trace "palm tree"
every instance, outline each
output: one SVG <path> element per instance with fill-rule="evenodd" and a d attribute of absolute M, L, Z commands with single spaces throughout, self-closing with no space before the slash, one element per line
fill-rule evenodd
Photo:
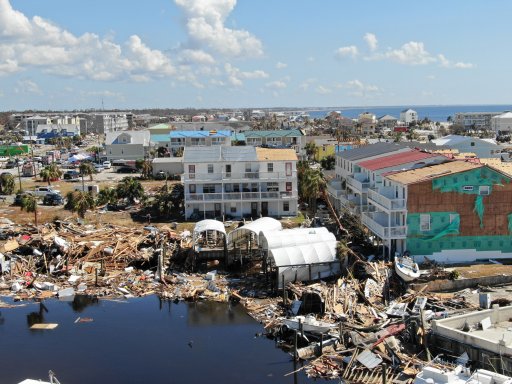
<path fill-rule="evenodd" d="M 115 188 L 104 188 L 99 191 L 99 192 L 97 196 L 97 205 L 114 204 L 116 204 L 118 200 L 117 192 Z"/>
<path fill-rule="evenodd" d="M 145 192 L 143 187 L 141 183 L 137 180 L 131 177 L 125 177 L 117 186 L 116 191 L 119 198 L 126 198 L 130 203 L 134 203 L 136 199 L 141 199 L 145 198 Z"/>
<path fill-rule="evenodd" d="M 315 213 L 316 211 L 316 200 L 319 195 L 324 191 L 326 184 L 325 180 L 321 171 L 317 169 L 313 169 L 309 168 L 305 172 L 302 178 L 300 188 L 301 196 L 303 200 L 308 200 L 310 205 Z"/>
<path fill-rule="evenodd" d="M 136 160 L 136 169 L 140 171 L 141 173 L 141 178 L 146 179 L 151 175 L 152 171 L 152 165 L 151 161 L 147 159 L 143 160 L 144 159 L 138 159 L 140 160 Z"/>
<path fill-rule="evenodd" d="M 15 178 L 12 174 L 6 173 L 2 173 L 0 176 L 0 191 L 2 194 L 9 195 L 13 193 L 15 188 Z"/>
<path fill-rule="evenodd" d="M 79 217 L 84 218 L 87 210 L 95 207 L 95 203 L 94 198 L 91 193 L 83 191 L 76 191 L 67 193 L 67 202 L 65 208 L 78 213 Z"/>
<path fill-rule="evenodd" d="M 96 172 L 94 166 L 89 162 L 82 162 L 79 167 L 79 171 L 82 179 L 82 187 L 84 192 L 85 190 L 84 177 L 85 175 L 89 175 L 91 182 L 93 179 L 93 174 Z"/>
<path fill-rule="evenodd" d="M 40 172 L 40 176 L 43 180 L 48 182 L 48 185 L 51 185 L 51 181 L 59 178 L 62 176 L 62 172 L 56 164 L 50 164 L 52 165 L 45 166 Z"/>
<path fill-rule="evenodd" d="M 34 212 L 34 220 L 36 228 L 38 226 L 37 215 L 37 205 L 38 207 L 37 197 L 33 195 L 27 194 L 22 198 L 21 205 L 21 210 L 25 210 L 27 212 Z"/>
<path fill-rule="evenodd" d="M 304 148 L 305 148 L 306 154 L 309 161 L 311 160 L 311 158 L 315 156 L 317 151 L 317 147 L 314 141 L 310 141 L 312 142 L 307 143 Z"/>

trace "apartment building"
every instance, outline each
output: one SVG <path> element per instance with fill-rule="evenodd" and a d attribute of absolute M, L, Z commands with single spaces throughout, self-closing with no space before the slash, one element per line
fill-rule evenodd
<path fill-rule="evenodd" d="M 258 147 L 281 148 L 293 148 L 298 155 L 302 153 L 305 143 L 304 133 L 300 130 L 294 129 L 292 130 L 253 130 L 244 132 L 245 141 L 247 145 Z"/>
<path fill-rule="evenodd" d="M 501 114 L 501 112 L 466 112 L 464 113 L 456 113 L 453 120 L 454 124 L 461 125 L 467 130 L 490 130 L 492 127 L 492 118 Z"/>
<path fill-rule="evenodd" d="M 293 149 L 280 149 L 258 148 L 250 146 L 205 146 L 203 147 L 185 147 L 183 156 L 184 172 L 182 179 L 185 189 L 185 218 L 191 220 L 198 220 L 208 218 L 228 219 L 293 216 L 297 216 L 298 191 L 296 165 L 298 157 Z"/>

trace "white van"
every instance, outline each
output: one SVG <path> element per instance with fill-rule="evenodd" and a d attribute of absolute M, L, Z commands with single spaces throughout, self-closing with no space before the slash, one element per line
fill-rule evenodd
<path fill-rule="evenodd" d="M 112 165 L 110 161 L 104 161 L 103 164 L 102 163 L 104 169 L 110 169 Z"/>
<path fill-rule="evenodd" d="M 99 186 L 97 185 L 84 185 L 83 187 L 81 183 L 80 185 L 76 186 L 74 190 L 77 191 L 83 191 L 88 192 L 94 195 L 98 194 L 99 192 Z"/>

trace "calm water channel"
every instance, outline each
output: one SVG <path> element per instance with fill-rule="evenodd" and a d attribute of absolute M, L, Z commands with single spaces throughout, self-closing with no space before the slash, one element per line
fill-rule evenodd
<path fill-rule="evenodd" d="M 43 305 L 27 301 L 24 306 L 0 309 L 0 383 L 5 384 L 17 383 L 26 378 L 48 379 L 48 370 L 53 370 L 62 384 L 121 383 L 189 383 L 238 383 L 242 384 L 259 383 L 313 383 L 301 372 L 295 375 L 283 376 L 295 369 L 289 355 L 275 347 L 274 341 L 256 335 L 262 332 L 262 326 L 249 317 L 241 306 L 205 302 L 177 304 L 160 300 L 153 296 L 125 301 L 93 300 L 77 296 L 74 301 L 46 300 Z M 58 327 L 52 330 L 30 330 L 29 325 L 40 322 L 57 323 Z M 92 322 L 76 322 L 78 317 Z M 8 298 L 1 298 L 5 302 L 11 303 Z"/>

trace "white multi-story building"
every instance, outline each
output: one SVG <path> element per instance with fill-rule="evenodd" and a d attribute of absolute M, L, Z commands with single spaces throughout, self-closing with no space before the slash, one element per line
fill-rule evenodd
<path fill-rule="evenodd" d="M 105 141 L 106 151 L 106 156 L 109 161 L 116 160 L 136 160 L 148 158 L 151 147 L 150 132 L 146 130 L 144 131 L 134 131 L 112 132 L 107 132 Z"/>
<path fill-rule="evenodd" d="M 454 124 L 461 125 L 467 130 L 487 130 L 491 129 L 493 117 L 497 116 L 501 114 L 501 112 L 467 112 L 463 113 L 456 113 L 453 120 Z"/>
<path fill-rule="evenodd" d="M 115 132 L 120 131 L 127 130 L 129 126 L 127 117 L 125 113 L 109 112 L 98 113 L 88 114 L 83 117 L 80 122 L 81 128 L 81 132 L 85 134 L 93 132 L 99 134 L 104 134 L 110 132 Z"/>
<path fill-rule="evenodd" d="M 506 112 L 502 114 L 500 114 L 491 118 L 491 128 L 497 135 L 498 133 L 505 134 L 510 134 L 512 131 L 512 112 Z"/>
<path fill-rule="evenodd" d="M 411 109 L 405 109 L 400 112 L 400 121 L 405 122 L 408 126 L 412 121 L 417 122 L 418 120 L 418 116 L 417 112 Z"/>
<path fill-rule="evenodd" d="M 183 179 L 185 190 L 185 215 L 186 219 L 223 218 L 247 218 L 297 216 L 298 189 L 296 168 L 297 156 L 293 149 L 280 149 L 258 148 L 247 146 L 236 146 L 232 147 L 218 146 L 209 147 L 185 147 L 183 159 L 184 167 Z"/>
<path fill-rule="evenodd" d="M 49 117 L 36 115 L 37 116 L 34 116 L 28 117 L 23 120 L 23 127 L 26 132 L 27 136 L 35 136 L 36 134 L 37 129 L 38 125 L 42 124 L 47 125 L 51 124 L 51 120 Z"/>

